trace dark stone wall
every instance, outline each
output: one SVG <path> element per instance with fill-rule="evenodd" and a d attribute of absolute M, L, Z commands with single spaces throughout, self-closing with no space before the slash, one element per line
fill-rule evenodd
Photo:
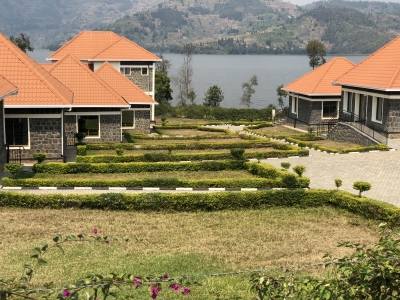
<path fill-rule="evenodd" d="M 4 169 L 4 165 L 6 162 L 7 157 L 6 152 L 4 133 L 4 126 L 3 128 L 4 120 L 3 108 L 4 106 L 4 101 L 0 101 L 0 171 L 1 173 Z"/>
<path fill-rule="evenodd" d="M 378 142 L 374 140 L 367 135 L 357 130 L 353 127 L 345 123 L 341 123 L 339 122 L 329 133 L 327 137 L 329 140 L 338 141 L 342 141 L 354 143 L 365 146 L 372 146 L 378 144 Z"/>
<path fill-rule="evenodd" d="M 145 92 L 152 92 L 153 88 L 153 69 L 149 69 L 147 75 L 142 75 L 141 73 L 141 69 L 139 69 L 129 74 L 131 75 L 124 75 L 129 79 L 141 89 Z"/>
<path fill-rule="evenodd" d="M 135 111 L 135 128 L 133 129 L 126 129 L 122 130 L 125 132 L 132 133 L 140 133 L 149 134 L 150 132 L 150 111 Z"/>

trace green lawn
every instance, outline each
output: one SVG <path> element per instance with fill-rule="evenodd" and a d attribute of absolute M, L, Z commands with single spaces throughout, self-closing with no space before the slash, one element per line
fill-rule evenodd
<path fill-rule="evenodd" d="M 23 264 L 30 262 L 30 250 L 43 241 L 51 241 L 55 234 L 78 234 L 82 232 L 91 233 L 95 227 L 99 229 L 99 235 L 129 236 L 134 239 L 127 244 L 123 243 L 97 244 L 84 243 L 64 244 L 65 256 L 54 248 L 46 258 L 50 265 L 38 268 L 33 282 L 34 286 L 42 286 L 47 282 L 52 282 L 51 286 L 64 286 L 81 277 L 94 273 L 102 274 L 110 272 L 121 273 L 131 273 L 142 276 L 151 274 L 159 276 L 166 273 L 170 276 L 197 275 L 269 268 L 270 267 L 300 265 L 321 262 L 324 254 L 329 252 L 336 256 L 342 256 L 349 253 L 347 249 L 337 248 L 337 242 L 344 240 L 356 241 L 360 243 L 372 244 L 377 240 L 378 236 L 375 224 L 345 212 L 327 207 L 302 209 L 298 208 L 276 208 L 265 210 L 251 210 L 189 213 L 149 213 L 70 209 L 62 210 L 36 210 L 5 208 L 0 208 L 0 229 L 2 233 L 0 252 L 1 278 L 20 277 Z M 165 288 L 157 299 L 216 299 L 218 295 L 223 299 L 253 299 L 255 295 L 248 291 L 250 274 L 236 276 L 208 277 L 199 280 L 203 286 L 191 286 L 192 294 L 184 297 Z M 148 288 L 131 291 L 135 299 L 150 299 L 151 292 Z M 326 273 L 322 267 L 303 271 L 316 276 L 321 276 Z"/>

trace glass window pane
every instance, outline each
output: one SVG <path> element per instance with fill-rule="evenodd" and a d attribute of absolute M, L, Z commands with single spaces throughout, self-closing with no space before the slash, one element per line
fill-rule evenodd
<path fill-rule="evenodd" d="M 148 71 L 147 73 L 148 69 L 146 68 L 142 68 L 142 75 L 147 75 Z"/>
<path fill-rule="evenodd" d="M 134 111 L 122 111 L 122 126 L 125 127 L 133 127 L 134 125 Z"/>
<path fill-rule="evenodd" d="M 79 116 L 78 121 L 78 132 L 83 132 L 88 136 L 99 136 L 99 116 L 95 115 L 97 116 Z"/>
<path fill-rule="evenodd" d="M 377 121 L 382 121 L 383 111 L 383 98 L 379 98 L 378 96 L 377 101 L 376 118 Z"/>
<path fill-rule="evenodd" d="M 5 120 L 6 138 L 6 143 L 10 144 L 11 145 L 28 145 L 28 119 L 26 118 L 6 118 Z"/>
<path fill-rule="evenodd" d="M 323 118 L 337 118 L 337 112 L 338 108 L 337 105 L 337 101 L 324 101 L 323 104 Z"/>

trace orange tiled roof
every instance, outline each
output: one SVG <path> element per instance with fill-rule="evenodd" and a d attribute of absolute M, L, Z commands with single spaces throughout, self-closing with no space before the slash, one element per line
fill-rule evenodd
<path fill-rule="evenodd" d="M 124 37 L 121 38 L 91 58 L 90 61 L 103 61 L 107 60 L 122 61 L 161 61 L 161 59 L 147 50 L 143 48 L 135 43 Z"/>
<path fill-rule="evenodd" d="M 0 76 L 0 99 L 4 99 L 5 97 L 10 95 L 15 94 L 18 92 L 18 88 L 1 75 Z"/>
<path fill-rule="evenodd" d="M 313 96 L 326 96 L 330 95 L 335 96 L 341 96 L 341 86 L 332 86 L 332 81 L 349 70 L 356 65 L 346 58 L 338 57 L 330 60 L 324 64 L 315 69 L 282 88 L 287 91 Z"/>
<path fill-rule="evenodd" d="M 58 60 L 65 56 L 66 54 L 70 53 L 81 60 L 86 60 L 94 56 L 101 51 L 116 41 L 121 37 L 116 34 L 108 31 L 83 31 L 76 36 L 47 58 L 47 60 Z"/>
<path fill-rule="evenodd" d="M 352 69 L 347 72 L 335 80 L 334 84 L 339 85 L 345 85 L 357 87 L 369 88 L 387 91 L 400 91 L 400 36 L 399 36 L 369 56 Z"/>
<path fill-rule="evenodd" d="M 14 107 L 34 106 L 44 107 L 71 107 L 73 97 L 73 93 L 25 53 L 16 46 L 6 37 L 0 33 L 0 73 L 20 89 L 17 96 L 5 98 L 5 106 Z"/>
<path fill-rule="evenodd" d="M 41 68 L 42 67 L 47 71 L 48 71 L 52 68 L 53 64 L 40 64 Z"/>
<path fill-rule="evenodd" d="M 157 104 L 157 102 L 150 97 L 145 93 L 131 81 L 117 70 L 109 63 L 106 62 L 102 64 L 103 65 L 94 72 L 98 76 L 120 95 L 130 104 Z"/>
<path fill-rule="evenodd" d="M 50 73 L 74 92 L 74 99 L 73 106 L 112 107 L 129 107 L 128 103 L 93 72 L 83 64 L 75 57 L 68 53 L 65 57 L 60 60 L 50 69 Z"/>

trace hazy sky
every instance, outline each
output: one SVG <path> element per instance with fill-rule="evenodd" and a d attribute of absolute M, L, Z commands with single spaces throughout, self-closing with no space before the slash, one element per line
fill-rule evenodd
<path fill-rule="evenodd" d="M 319 0 L 283 0 L 297 5 L 303 5 L 308 4 Z M 400 0 L 378 0 L 376 1 L 383 2 L 391 2 L 400 3 Z M 366 0 L 368 1 L 370 0 Z"/>

